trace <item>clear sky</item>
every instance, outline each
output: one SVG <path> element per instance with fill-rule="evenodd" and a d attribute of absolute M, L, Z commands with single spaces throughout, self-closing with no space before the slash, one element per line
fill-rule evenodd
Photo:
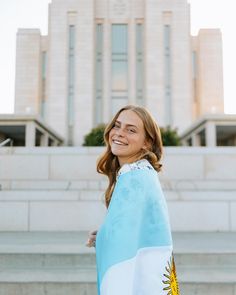
<path fill-rule="evenodd" d="M 18 28 L 40 28 L 42 34 L 47 34 L 48 16 L 48 4 L 51 0 L 4 0 L 0 2 L 0 35 L 1 39 L 0 48 L 0 113 L 8 113 L 13 112 L 14 98 L 15 62 L 15 56 L 16 34 Z M 236 41 L 235 30 L 236 26 L 235 7 L 235 1 L 229 0 L 187 0 L 191 5 L 191 32 L 195 36 L 200 28 L 220 28 L 223 35 L 223 51 L 224 73 L 224 86 L 225 108 L 226 113 L 236 113 L 236 77 L 235 73 L 236 69 Z"/>

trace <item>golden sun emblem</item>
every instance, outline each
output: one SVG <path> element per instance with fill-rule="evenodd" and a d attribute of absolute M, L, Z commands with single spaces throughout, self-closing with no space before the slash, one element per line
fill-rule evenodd
<path fill-rule="evenodd" d="M 166 285 L 168 285 L 164 288 L 162 289 L 167 292 L 168 292 L 167 295 L 180 295 L 179 292 L 179 290 L 177 278 L 175 264 L 173 254 L 169 262 L 168 260 L 168 266 L 165 268 L 166 270 L 168 272 L 163 275 L 169 280 L 163 280 L 162 282 Z"/>

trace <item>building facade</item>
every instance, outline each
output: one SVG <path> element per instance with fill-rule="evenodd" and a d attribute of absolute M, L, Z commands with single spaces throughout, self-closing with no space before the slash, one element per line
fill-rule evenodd
<path fill-rule="evenodd" d="M 107 123 L 113 114 L 122 106 L 129 104 L 138 104 L 147 107 L 152 113 L 160 126 L 170 126 L 182 132 L 199 117 L 208 113 L 223 113 L 223 88 L 222 47 L 221 32 L 217 29 L 201 29 L 196 37 L 190 35 L 190 6 L 186 0 L 53 0 L 49 6 L 49 14 L 48 35 L 43 37 L 38 29 L 19 29 L 17 35 L 16 63 L 15 114 L 27 113 L 41 116 L 43 120 L 63 137 L 66 145 L 81 145 L 85 134 L 100 123 Z"/>

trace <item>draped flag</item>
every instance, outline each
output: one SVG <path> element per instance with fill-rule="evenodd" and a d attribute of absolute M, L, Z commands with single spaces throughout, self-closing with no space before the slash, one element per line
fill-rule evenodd
<path fill-rule="evenodd" d="M 100 295 L 179 295 L 179 290 L 176 275 L 174 260 L 172 252 L 173 249 L 167 207 L 158 178 L 157 172 L 152 167 L 147 160 L 141 160 L 145 165 L 140 166 L 135 163 L 131 164 L 127 164 L 122 167 L 124 171 L 118 178 L 104 222 L 97 233 L 96 244 L 97 277 L 98 293 Z"/>

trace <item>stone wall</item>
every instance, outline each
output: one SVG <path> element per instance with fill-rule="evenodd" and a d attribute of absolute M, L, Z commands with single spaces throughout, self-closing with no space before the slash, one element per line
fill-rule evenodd
<path fill-rule="evenodd" d="M 89 230 L 98 227 L 102 220 L 106 211 L 103 200 L 103 195 L 107 182 L 104 177 L 96 173 L 96 160 L 104 148 L 77 148 L 73 147 L 41 148 L 14 148 L 6 147 L 0 149 L 0 231 L 66 231 Z M 175 231 L 236 231 L 236 148 L 179 148 L 166 148 L 163 160 L 163 171 L 159 174 L 168 204 L 172 228 Z"/>

